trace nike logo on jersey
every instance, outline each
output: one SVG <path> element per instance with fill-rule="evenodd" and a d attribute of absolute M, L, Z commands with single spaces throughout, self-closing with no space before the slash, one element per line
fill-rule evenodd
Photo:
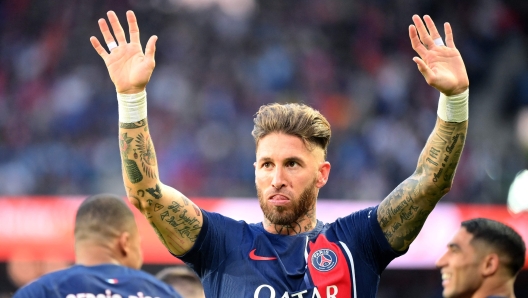
<path fill-rule="evenodd" d="M 278 258 L 274 257 L 270 257 L 258 256 L 255 254 L 256 249 L 253 249 L 249 254 L 250 259 L 258 261 L 266 261 L 275 260 Z"/>

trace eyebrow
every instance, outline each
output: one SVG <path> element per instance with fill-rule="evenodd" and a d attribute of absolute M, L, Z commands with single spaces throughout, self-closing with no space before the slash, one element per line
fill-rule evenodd
<path fill-rule="evenodd" d="M 266 162 L 271 161 L 273 160 L 269 157 L 261 157 L 259 160 L 258 158 L 258 162 Z"/>
<path fill-rule="evenodd" d="M 288 162 L 292 161 L 296 162 L 300 164 L 304 164 L 302 159 L 297 157 L 288 157 L 290 158 L 286 158 L 286 162 Z"/>
<path fill-rule="evenodd" d="M 293 161 L 298 163 L 300 164 L 304 164 L 303 160 L 302 159 L 298 157 L 292 156 L 293 157 L 289 157 L 285 158 L 285 163 Z M 261 157 L 258 161 L 258 163 L 268 162 L 272 162 L 273 160 L 272 158 L 268 157 L 264 156 L 266 157 Z"/>

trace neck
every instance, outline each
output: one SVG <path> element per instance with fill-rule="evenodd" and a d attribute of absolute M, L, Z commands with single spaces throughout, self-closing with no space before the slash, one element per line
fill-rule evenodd
<path fill-rule="evenodd" d="M 482 285 L 478 291 L 471 298 L 481 298 L 494 297 L 515 298 L 514 290 L 514 286 L 515 278 L 511 278 L 506 280 L 497 280 L 494 282 L 487 283 Z"/>
<path fill-rule="evenodd" d="M 90 266 L 95 266 L 105 264 L 110 264 L 121 265 L 121 262 L 116 258 L 114 253 L 111 247 L 113 243 L 108 243 L 107 246 L 92 242 L 88 241 L 83 241 L 81 242 L 76 242 L 75 247 L 75 253 L 76 259 L 75 263 L 79 265 Z"/>
<path fill-rule="evenodd" d="M 271 222 L 266 218 L 264 219 L 263 224 L 266 231 L 273 234 L 286 235 L 295 235 L 313 230 L 317 223 L 315 208 L 315 206 L 305 214 L 301 216 L 296 220 L 288 224 L 283 225 L 279 224 L 275 224 Z"/>

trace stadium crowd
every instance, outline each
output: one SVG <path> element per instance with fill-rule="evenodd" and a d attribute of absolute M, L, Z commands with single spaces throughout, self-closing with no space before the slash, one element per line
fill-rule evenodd
<path fill-rule="evenodd" d="M 85 194 L 101 192 L 124 193 L 116 138 L 118 129 L 115 90 L 87 37 L 99 33 L 94 21 L 111 8 L 121 16 L 128 9 L 134 9 L 141 25 L 143 44 L 152 33 L 158 35 L 157 66 L 148 89 L 149 117 L 162 179 L 190 197 L 254 197 L 254 144 L 251 136 L 252 116 L 262 104 L 275 101 L 305 102 L 319 109 L 330 121 L 333 131 L 328 159 L 332 164 L 332 180 L 321 192 L 320 198 L 380 201 L 400 182 L 413 172 L 419 152 L 434 124 L 438 94 L 424 82 L 411 59 L 414 54 L 406 34 L 411 14 L 429 14 L 438 22 L 449 21 L 456 32 L 455 41 L 464 58 L 471 82 L 470 130 L 453 189 L 443 201 L 482 203 L 505 203 L 509 185 L 516 173 L 527 166 L 526 150 L 516 137 L 516 121 L 521 107 L 528 107 L 528 10 L 523 1 L 384 1 L 348 0 L 256 1 L 252 0 L 64 1 L 7 0 L 0 3 L 0 181 L 0 195 Z"/>

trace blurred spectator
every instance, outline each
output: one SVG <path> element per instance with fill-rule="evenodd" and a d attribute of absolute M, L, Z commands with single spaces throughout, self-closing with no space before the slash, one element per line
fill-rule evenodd
<path fill-rule="evenodd" d="M 156 274 L 156 278 L 170 285 L 179 293 L 185 298 L 205 298 L 203 287 L 200 279 L 192 269 L 185 265 L 176 265 L 178 266 L 169 267 L 164 269 Z"/>

